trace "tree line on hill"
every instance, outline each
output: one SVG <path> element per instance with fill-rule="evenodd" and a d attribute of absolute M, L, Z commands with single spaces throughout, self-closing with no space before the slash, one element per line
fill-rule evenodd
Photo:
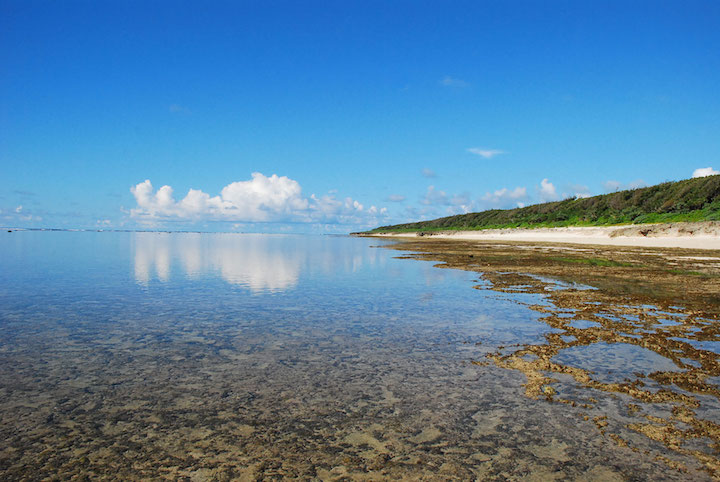
<path fill-rule="evenodd" d="M 674 182 L 667 182 L 653 186 L 617 192 L 585 198 L 575 198 L 506 210 L 492 210 L 445 217 L 433 220 L 379 227 L 370 232 L 442 230 L 471 230 L 516 227 L 522 228 L 656 223 L 661 222 L 698 221 L 720 220 L 720 175 L 711 176 Z"/>

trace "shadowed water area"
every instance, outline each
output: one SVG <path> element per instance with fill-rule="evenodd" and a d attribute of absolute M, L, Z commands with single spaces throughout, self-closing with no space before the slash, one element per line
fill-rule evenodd
<path fill-rule="evenodd" d="M 720 403 L 716 312 L 642 302 L 546 277 L 435 268 L 433 259 L 397 259 L 398 251 L 377 248 L 386 241 L 366 238 L 216 234 L 17 232 L 0 234 L 0 475 L 5 480 L 77 477 L 127 479 L 157 477 L 204 480 L 300 478 L 307 479 L 463 479 L 708 480 L 717 475 Z M 582 303 L 569 295 L 583 291 Z"/>

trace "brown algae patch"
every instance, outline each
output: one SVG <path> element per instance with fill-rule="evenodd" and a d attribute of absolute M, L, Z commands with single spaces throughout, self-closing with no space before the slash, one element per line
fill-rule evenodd
<path fill-rule="evenodd" d="M 450 240 L 419 239 L 387 246 L 394 249 L 414 252 L 413 258 L 443 263 L 437 266 L 480 272 L 482 284 L 475 287 L 503 293 L 522 293 L 540 295 L 546 303 L 528 305 L 551 330 L 543 335 L 545 342 L 500 348 L 485 357 L 497 366 L 522 373 L 526 376 L 525 393 L 530 399 L 540 399 L 592 411 L 592 416 L 580 414 L 585 420 L 591 419 L 600 433 L 609 437 L 619 446 L 635 449 L 633 433 L 641 434 L 656 443 L 656 459 L 681 472 L 689 469 L 672 454 L 688 457 L 715 478 L 720 478 L 720 389 L 717 383 L 720 367 L 716 345 L 720 340 L 720 255 L 699 254 L 690 250 L 604 247 L 595 247 L 572 250 L 544 244 L 475 242 Z M 662 357 L 662 363 L 646 363 L 642 371 L 620 355 L 612 364 L 603 356 L 616 347 L 640 358 Z M 628 410 L 624 414 L 606 413 L 601 393 L 624 400 Z M 585 359 L 565 361 L 562 355 L 570 352 Z"/>

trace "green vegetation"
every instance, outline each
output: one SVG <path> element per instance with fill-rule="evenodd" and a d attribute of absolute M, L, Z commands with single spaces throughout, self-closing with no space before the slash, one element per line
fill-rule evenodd
<path fill-rule="evenodd" d="M 632 263 L 615 261 L 602 258 L 571 258 L 555 257 L 551 257 L 550 260 L 561 262 L 582 264 L 586 264 L 591 266 L 610 267 L 639 267 L 642 265 L 636 265 Z"/>
<path fill-rule="evenodd" d="M 685 275 L 705 277 L 709 277 L 718 276 L 711 273 L 706 273 L 695 271 L 686 270 L 678 269 L 671 269 L 666 271 L 669 273 L 681 275 Z"/>
<path fill-rule="evenodd" d="M 720 175 L 665 183 L 649 187 L 584 198 L 573 198 L 565 200 L 506 210 L 493 210 L 446 217 L 433 220 L 379 227 L 370 232 L 393 232 L 490 229 L 497 228 L 524 228 L 658 223 L 667 222 L 720 220 Z"/>

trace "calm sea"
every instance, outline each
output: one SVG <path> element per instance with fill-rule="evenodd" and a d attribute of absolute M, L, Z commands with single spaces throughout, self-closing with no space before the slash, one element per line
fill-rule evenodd
<path fill-rule="evenodd" d="M 436 268 L 429 262 L 396 258 L 401 252 L 382 248 L 384 240 L 322 236 L 18 231 L 0 234 L 0 476 L 4 479 L 79 478 L 220 480 L 278 478 L 324 479 L 432 479 L 583 478 L 593 480 L 709 478 L 692 450 L 717 458 L 705 439 L 693 439 L 680 452 L 627 426 L 639 422 L 628 412 L 629 396 L 581 386 L 569 376 L 555 376 L 573 404 L 526 396 L 524 373 L 495 365 L 485 355 L 545 342 L 553 330 L 531 306 L 552 306 L 543 294 L 491 292 L 478 273 Z M 621 379 L 638 371 L 678 369 L 672 360 L 633 345 L 597 343 L 590 350 L 567 348 L 561 361 Z M 710 423 L 719 422 L 715 397 L 708 396 L 692 409 Z M 652 411 L 660 428 L 674 406 L 659 404 Z M 663 457 L 685 465 L 690 472 L 677 471 Z M 622 443 L 608 433 L 613 426 Z"/>

